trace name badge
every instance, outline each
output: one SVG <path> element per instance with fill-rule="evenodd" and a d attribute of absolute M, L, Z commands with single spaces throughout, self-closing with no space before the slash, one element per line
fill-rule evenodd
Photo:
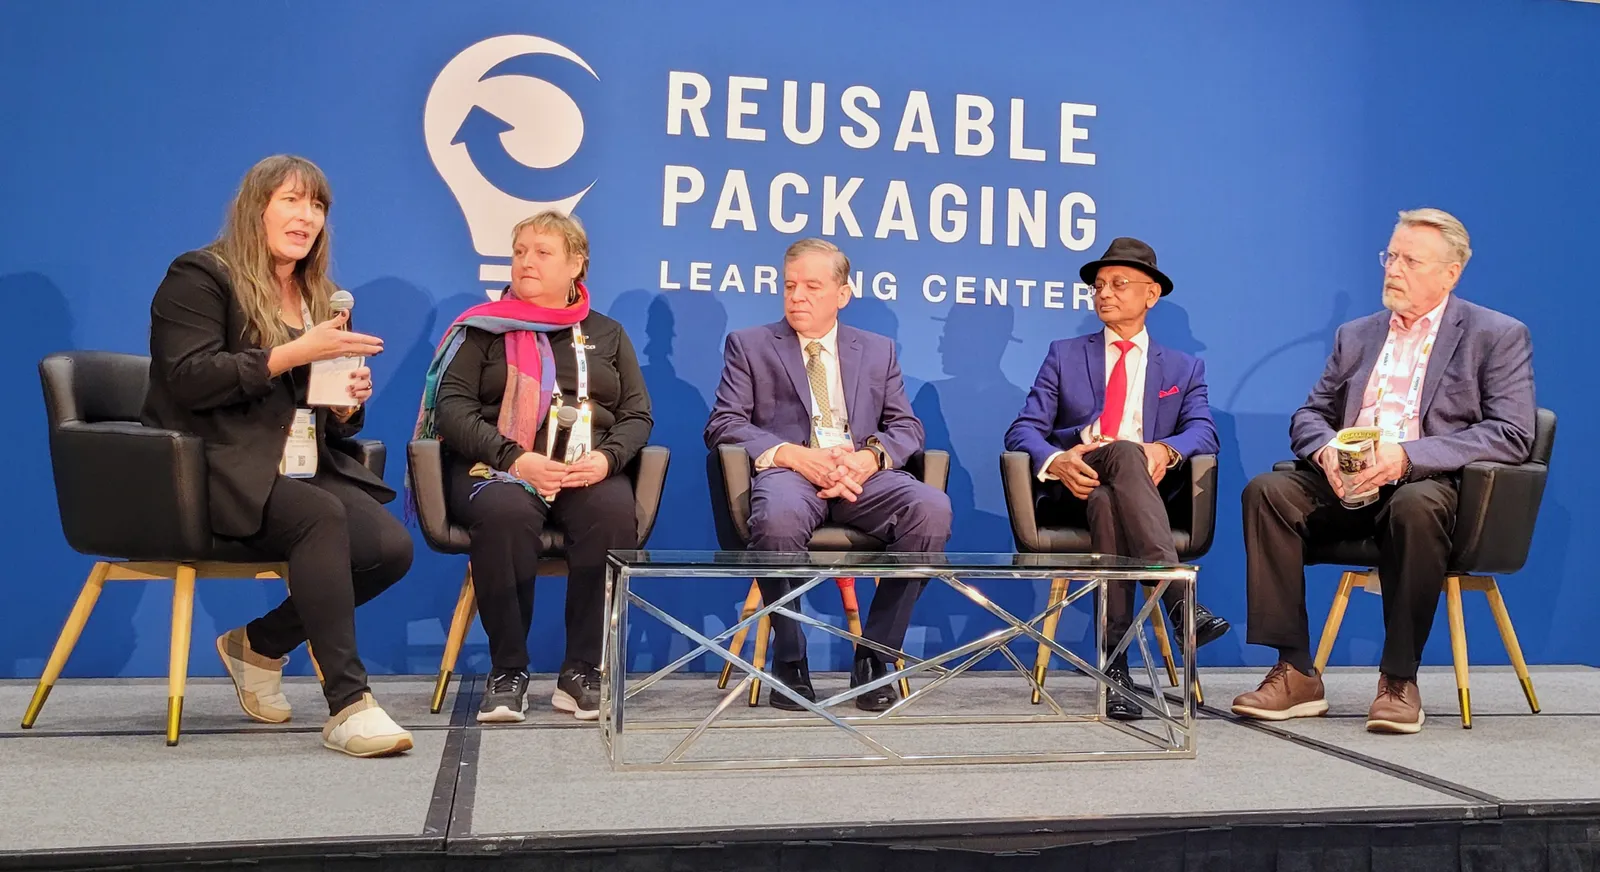
<path fill-rule="evenodd" d="M 314 416 L 310 409 L 298 408 L 289 432 L 279 470 L 280 474 L 293 478 L 310 478 L 316 474 L 318 464 Z"/>
<path fill-rule="evenodd" d="M 853 448 L 853 442 L 848 430 L 843 427 L 826 427 L 813 423 L 813 438 L 815 447 L 824 450 L 836 447 Z"/>

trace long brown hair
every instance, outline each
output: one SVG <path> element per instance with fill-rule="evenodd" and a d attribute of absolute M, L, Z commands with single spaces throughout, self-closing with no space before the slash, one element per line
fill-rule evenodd
<path fill-rule="evenodd" d="M 290 341 L 289 331 L 280 316 L 282 298 L 264 228 L 264 213 L 275 191 L 289 179 L 324 206 L 325 223 L 306 257 L 297 262 L 293 270 L 315 324 L 332 317 L 330 298 L 336 287 L 328 277 L 332 231 L 326 217 L 332 207 L 330 186 L 323 172 L 313 162 L 294 155 L 276 155 L 260 161 L 246 173 L 228 210 L 219 237 L 205 248 L 219 259 L 228 273 L 237 298 L 246 317 L 246 337 L 265 349 Z"/>

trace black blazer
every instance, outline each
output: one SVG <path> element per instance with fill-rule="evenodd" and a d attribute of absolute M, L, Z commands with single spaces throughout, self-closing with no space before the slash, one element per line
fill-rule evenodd
<path fill-rule="evenodd" d="M 202 250 L 185 253 L 173 261 L 151 304 L 150 353 L 150 385 L 141 417 L 145 424 L 192 434 L 204 440 L 207 463 L 210 518 L 214 534 L 236 538 L 250 537 L 261 529 L 264 505 L 275 480 L 298 397 L 303 397 L 310 366 L 270 378 L 267 365 L 269 350 L 257 346 L 245 337 L 246 320 L 225 269 L 215 257 Z M 319 474 L 338 474 L 359 485 L 381 503 L 392 501 L 397 494 L 358 461 L 349 441 L 363 426 L 364 408 L 342 423 L 324 407 L 315 411 L 319 446 Z"/>

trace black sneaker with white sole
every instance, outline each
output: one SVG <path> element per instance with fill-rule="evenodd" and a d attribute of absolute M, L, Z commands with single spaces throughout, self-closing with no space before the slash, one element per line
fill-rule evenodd
<path fill-rule="evenodd" d="M 552 699 L 552 705 L 557 710 L 570 713 L 580 720 L 597 720 L 599 715 L 600 674 L 597 667 L 583 662 L 563 664 Z"/>
<path fill-rule="evenodd" d="M 526 694 L 530 675 L 524 670 L 496 670 L 490 675 L 476 721 L 483 723 L 515 723 L 524 721 L 527 708 Z"/>

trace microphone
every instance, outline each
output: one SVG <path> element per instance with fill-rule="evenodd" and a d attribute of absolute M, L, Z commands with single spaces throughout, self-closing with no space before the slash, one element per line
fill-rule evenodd
<path fill-rule="evenodd" d="M 346 290 L 340 289 L 330 295 L 330 304 L 333 310 L 336 315 L 340 312 L 350 313 L 353 309 L 355 301 L 352 294 Z M 348 316 L 346 323 L 348 326 Z"/>
<path fill-rule="evenodd" d="M 564 462 L 573 427 L 579 418 L 579 414 L 576 408 L 569 406 L 563 406 L 557 413 L 556 431 L 550 455 L 550 459 Z"/>

